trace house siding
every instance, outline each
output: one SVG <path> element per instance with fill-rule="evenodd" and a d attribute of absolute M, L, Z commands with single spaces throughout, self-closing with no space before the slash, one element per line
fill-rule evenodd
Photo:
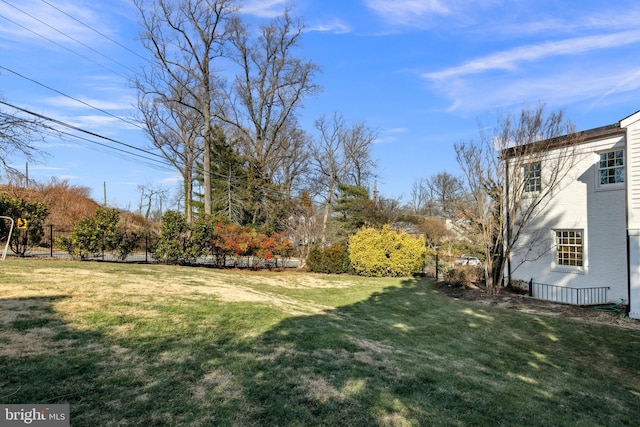
<path fill-rule="evenodd" d="M 628 189 L 629 209 L 628 213 L 629 217 L 629 229 L 640 229 L 640 128 L 637 123 L 628 129 L 628 164 L 627 178 L 629 186 Z"/>
<path fill-rule="evenodd" d="M 562 182 L 557 191 L 535 218 L 527 224 L 527 228 L 512 252 L 512 279 L 537 282 L 551 285 L 578 288 L 608 287 L 607 299 L 612 302 L 628 299 L 626 226 L 625 191 L 624 185 L 600 188 L 597 172 L 600 151 L 624 147 L 625 140 L 621 133 L 613 136 L 581 143 L 575 154 L 576 162 Z M 583 229 L 583 267 L 556 266 L 555 230 Z M 558 156 L 558 151 L 550 150 L 546 157 Z M 545 168 L 543 159 L 542 174 L 544 180 Z"/>
<path fill-rule="evenodd" d="M 627 191 L 627 206 L 628 228 L 627 234 L 629 251 L 629 267 L 628 271 L 629 277 L 629 316 L 633 318 L 640 319 L 640 121 L 637 113 L 621 121 L 621 125 L 627 129 L 628 146 L 627 150 L 629 161 L 629 166 L 626 171 L 626 176 L 628 184 Z"/>

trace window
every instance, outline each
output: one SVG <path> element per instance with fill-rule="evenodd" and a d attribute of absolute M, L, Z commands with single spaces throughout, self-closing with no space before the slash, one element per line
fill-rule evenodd
<path fill-rule="evenodd" d="M 524 187 L 524 192 L 536 192 L 541 191 L 541 163 L 533 163 L 528 165 L 524 165 L 523 170 L 524 168 L 523 175 L 525 180 Z"/>
<path fill-rule="evenodd" d="M 558 230 L 556 233 L 557 265 L 562 266 L 572 266 L 583 267 L 583 230 Z"/>
<path fill-rule="evenodd" d="M 624 151 L 623 149 L 616 150 L 600 153 L 600 159 L 598 169 L 599 179 L 600 185 L 619 184 L 624 183 Z"/>

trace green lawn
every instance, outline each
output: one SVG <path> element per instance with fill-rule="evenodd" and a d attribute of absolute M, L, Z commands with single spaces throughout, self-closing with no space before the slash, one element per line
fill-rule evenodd
<path fill-rule="evenodd" d="M 263 273 L 166 266 L 10 259 L 0 264 L 0 403 L 70 403 L 72 426 L 417 426 L 444 425 L 611 426 L 640 424 L 640 330 L 533 315 L 451 299 L 438 294 L 426 279 L 381 279 L 270 272 Z"/>

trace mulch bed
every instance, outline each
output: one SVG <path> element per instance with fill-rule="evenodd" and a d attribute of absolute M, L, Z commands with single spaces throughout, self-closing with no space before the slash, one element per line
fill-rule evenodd
<path fill-rule="evenodd" d="M 480 305 L 496 306 L 529 314 L 565 318 L 593 323 L 606 324 L 640 330 L 640 321 L 632 319 L 622 314 L 597 311 L 591 306 L 579 306 L 535 299 L 528 296 L 526 292 L 518 289 L 502 288 L 497 295 L 489 294 L 484 288 L 477 286 L 464 287 L 452 285 L 445 282 L 438 282 L 435 287 L 439 292 L 450 297 L 462 300 L 475 302 Z"/>

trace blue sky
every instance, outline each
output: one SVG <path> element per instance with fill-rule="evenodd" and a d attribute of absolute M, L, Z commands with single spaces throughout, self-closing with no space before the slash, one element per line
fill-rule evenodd
<path fill-rule="evenodd" d="M 372 153 L 378 164 L 378 188 L 382 195 L 408 201 L 413 180 L 445 171 L 458 175 L 453 144 L 478 139 L 479 126 L 491 126 L 500 112 L 514 111 L 543 102 L 551 109 L 564 108 L 579 130 L 614 123 L 640 109 L 640 3 L 633 0 L 603 1 L 483 0 L 297 0 L 293 11 L 304 19 L 307 29 L 300 54 L 323 67 L 317 80 L 324 90 L 317 96 L 305 100 L 300 122 L 311 132 L 316 118 L 340 111 L 349 121 L 363 121 L 380 132 Z M 127 80 L 142 63 L 136 10 L 130 0 L 0 0 L 0 93 L 10 103 L 136 147 L 150 148 L 141 130 L 121 119 L 131 117 L 136 95 Z M 42 147 L 49 155 L 29 164 L 29 177 L 45 182 L 53 175 L 91 188 L 93 198 L 102 203 L 105 182 L 108 205 L 136 210 L 139 185 L 161 186 L 173 190 L 178 187 L 177 175 L 171 169 L 94 144 L 67 137 L 58 140 L 50 138 Z M 278 15 L 288 2 L 278 0 L 244 1 L 246 17 L 256 22 Z M 25 161 L 16 157 L 11 163 L 23 170 Z M 98 35 L 83 23 L 109 37 Z"/>

